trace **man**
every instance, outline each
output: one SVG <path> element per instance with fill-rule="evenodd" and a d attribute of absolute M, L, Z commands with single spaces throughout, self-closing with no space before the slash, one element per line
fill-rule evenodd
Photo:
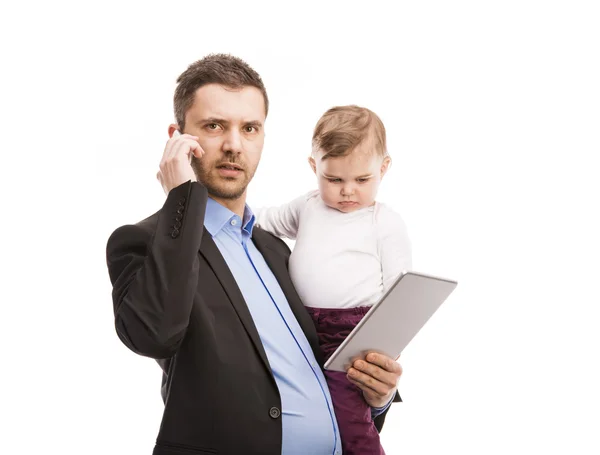
<path fill-rule="evenodd" d="M 242 60 L 228 55 L 211 55 L 191 65 L 178 79 L 174 102 L 177 124 L 170 125 L 168 140 L 157 176 L 168 196 L 161 210 L 137 224 L 119 227 L 110 237 L 107 247 L 107 260 L 113 291 L 116 330 L 123 343 L 136 353 L 156 359 L 163 369 L 163 398 L 166 406 L 153 455 L 180 455 L 188 453 L 317 455 L 342 453 L 337 425 L 323 373 L 316 331 L 291 282 L 287 269 L 290 252 L 284 242 L 254 226 L 254 217 L 246 202 L 246 189 L 258 165 L 263 147 L 268 98 L 260 76 Z M 356 362 L 348 373 L 358 382 L 380 429 L 388 407 L 395 395 L 401 368 L 394 360 L 377 355 L 372 362 Z"/>

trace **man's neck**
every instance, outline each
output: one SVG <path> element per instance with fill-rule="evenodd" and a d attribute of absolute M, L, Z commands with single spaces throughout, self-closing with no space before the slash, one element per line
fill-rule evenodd
<path fill-rule="evenodd" d="M 245 205 L 246 199 L 246 195 L 245 193 L 237 199 L 232 199 L 220 198 L 212 195 L 208 195 L 218 203 L 227 208 L 236 214 L 242 219 L 244 218 Z"/>

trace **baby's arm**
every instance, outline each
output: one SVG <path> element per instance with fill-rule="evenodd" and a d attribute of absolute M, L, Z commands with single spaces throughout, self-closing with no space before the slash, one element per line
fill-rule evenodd
<path fill-rule="evenodd" d="M 399 214 L 389 211 L 381 222 L 379 232 L 380 230 L 379 248 L 381 261 L 383 284 L 383 292 L 387 291 L 402 271 L 412 269 L 412 249 L 406 226 Z"/>
<path fill-rule="evenodd" d="M 307 196 L 303 195 L 295 199 L 288 203 L 279 206 L 259 208 L 255 213 L 256 219 L 256 223 L 263 229 L 279 237 L 285 237 L 295 241 L 299 226 L 301 213 L 306 203 Z"/>

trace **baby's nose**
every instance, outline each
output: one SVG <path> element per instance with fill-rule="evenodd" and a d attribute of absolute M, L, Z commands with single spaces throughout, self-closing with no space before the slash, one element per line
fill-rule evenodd
<path fill-rule="evenodd" d="M 342 187 L 342 195 L 347 196 L 352 195 L 354 191 L 353 187 L 351 186 L 346 186 Z"/>

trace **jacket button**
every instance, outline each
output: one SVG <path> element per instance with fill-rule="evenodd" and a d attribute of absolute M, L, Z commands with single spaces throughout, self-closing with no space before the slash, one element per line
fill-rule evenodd
<path fill-rule="evenodd" d="M 179 205 L 183 205 L 186 200 L 186 198 L 185 197 L 181 197 L 178 202 Z"/>
<path fill-rule="evenodd" d="M 276 419 L 280 417 L 281 413 L 280 409 L 276 407 L 273 407 L 269 410 L 269 414 L 271 418 Z"/>
<path fill-rule="evenodd" d="M 179 235 L 179 231 L 178 229 L 174 229 L 171 233 L 171 237 L 174 238 L 175 238 Z"/>

